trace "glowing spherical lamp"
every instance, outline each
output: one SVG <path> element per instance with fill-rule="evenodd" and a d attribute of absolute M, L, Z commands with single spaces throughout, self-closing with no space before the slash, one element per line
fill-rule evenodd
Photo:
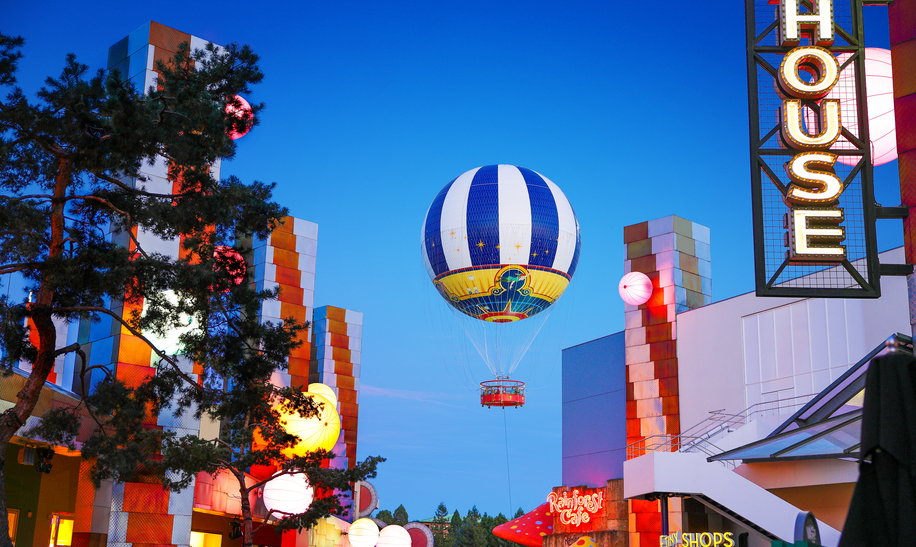
<path fill-rule="evenodd" d="M 333 388 L 321 383 L 313 383 L 308 385 L 308 392 L 315 393 L 324 397 L 336 407 L 338 401 L 337 396 Z"/>
<path fill-rule="evenodd" d="M 872 161 L 874 165 L 881 165 L 897 159 L 897 150 L 891 55 L 890 50 L 878 48 L 865 48 L 865 75 L 866 93 Z M 841 124 L 858 136 L 858 119 L 855 86 L 855 66 L 851 62 L 840 74 L 837 82 L 825 99 L 840 99 Z M 831 147 L 835 150 L 853 149 L 852 145 L 842 138 Z M 839 156 L 837 162 L 849 165 L 856 165 L 857 158 L 853 156 Z M 815 115 L 810 109 L 806 109 L 806 126 L 815 127 Z M 838 61 L 841 67 L 849 58 L 851 53 L 845 53 L 838 56 Z"/>
<path fill-rule="evenodd" d="M 411 547 L 412 541 L 411 537 L 408 531 L 401 526 L 397 525 L 389 525 L 380 531 L 377 543 L 377 547 Z"/>
<path fill-rule="evenodd" d="M 622 299 L 628 304 L 636 306 L 643 304 L 649 300 L 653 292 L 653 286 L 651 280 L 644 273 L 635 271 L 624 275 L 619 284 L 619 293 Z"/>
<path fill-rule="evenodd" d="M 290 514 L 297 514 L 305 512 L 313 501 L 313 489 L 309 486 L 306 474 L 287 474 L 274 477 L 263 486 L 263 499 L 265 506 L 270 510 Z"/>
<path fill-rule="evenodd" d="M 304 455 L 308 452 L 320 449 L 331 450 L 337 442 L 341 427 L 340 417 L 334 405 L 324 397 L 313 393 L 309 393 L 316 403 L 323 403 L 318 415 L 310 418 L 302 418 L 297 413 L 293 412 L 283 417 L 287 423 L 285 427 L 286 431 L 299 437 L 301 441 L 295 446 L 283 452 L 287 457 L 300 456 Z"/>
<path fill-rule="evenodd" d="M 375 547 L 379 540 L 380 532 L 378 527 L 375 522 L 368 518 L 360 518 L 353 522 L 350 527 L 348 533 L 349 541 L 352 547 Z"/>
<path fill-rule="evenodd" d="M 313 393 L 305 393 L 313 398 L 316 403 L 322 403 L 318 415 L 308 418 L 301 417 L 297 412 L 277 409 L 280 414 L 280 420 L 285 423 L 284 428 L 286 432 L 297 436 L 300 440 L 297 444 L 284 450 L 282 454 L 288 458 L 305 455 L 309 452 L 320 449 L 330 450 L 335 446 L 340 434 L 341 424 L 339 415 L 334 405 L 320 395 Z M 254 447 L 259 449 L 265 446 L 266 442 L 257 429 L 254 434 Z"/>
<path fill-rule="evenodd" d="M 251 106 L 245 99 L 238 95 L 234 95 L 234 99 L 240 103 L 241 108 L 235 107 L 231 102 L 226 104 L 225 111 L 229 115 L 242 118 L 246 112 L 251 113 Z M 241 133 L 231 129 L 229 136 L 234 140 L 238 139 L 245 135 L 250 129 L 250 128 Z"/>

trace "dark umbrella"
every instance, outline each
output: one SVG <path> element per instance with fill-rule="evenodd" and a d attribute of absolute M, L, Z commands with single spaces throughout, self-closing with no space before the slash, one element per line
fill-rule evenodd
<path fill-rule="evenodd" d="M 884 547 L 913 545 L 916 540 L 916 358 L 899 353 L 889 355 L 873 360 L 867 373 L 862 428 L 860 473 L 838 547 L 880 546 Z"/>

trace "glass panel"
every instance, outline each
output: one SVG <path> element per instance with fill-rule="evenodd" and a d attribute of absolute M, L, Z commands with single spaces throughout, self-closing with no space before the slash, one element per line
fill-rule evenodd
<path fill-rule="evenodd" d="M 862 421 L 859 419 L 841 428 L 802 446 L 780 455 L 780 457 L 790 457 L 824 455 L 840 455 L 844 454 L 844 450 L 852 446 L 859 444 L 861 437 L 861 433 Z"/>
<path fill-rule="evenodd" d="M 824 443 L 834 443 L 828 451 L 826 444 L 817 444 L 818 439 L 814 442 L 824 453 L 841 454 L 844 449 L 860 442 L 861 428 L 861 412 L 853 415 L 845 415 L 823 422 L 784 434 L 758 444 L 736 450 L 728 455 L 728 459 L 738 459 L 745 460 L 770 458 L 775 454 L 796 444 L 801 443 L 848 420 L 853 419 L 851 423 L 836 432 L 826 435 Z M 809 445 L 804 445 L 788 454 L 781 454 L 777 457 L 788 457 L 809 454 L 816 454 L 820 452 L 806 452 L 802 450 Z"/>

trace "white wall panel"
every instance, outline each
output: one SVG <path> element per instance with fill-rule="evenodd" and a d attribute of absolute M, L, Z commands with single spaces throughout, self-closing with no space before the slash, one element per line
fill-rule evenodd
<path fill-rule="evenodd" d="M 774 310 L 775 337 L 776 349 L 776 378 L 791 378 L 794 374 L 793 351 L 793 328 L 789 306 L 784 306 Z"/>
<path fill-rule="evenodd" d="M 761 381 L 769 381 L 777 378 L 776 365 L 775 321 L 774 323 L 775 314 L 771 313 L 760 314 L 758 321 L 758 329 L 760 340 L 760 359 Z"/>
<path fill-rule="evenodd" d="M 842 366 L 849 363 L 849 358 L 846 341 L 847 335 L 845 307 L 843 300 L 837 299 L 827 299 L 826 302 L 827 338 L 828 342 L 827 346 L 829 367 Z"/>
<path fill-rule="evenodd" d="M 745 377 L 746 384 L 758 384 L 760 380 L 759 338 L 758 331 L 758 315 L 753 315 L 742 319 L 744 343 Z"/>
<path fill-rule="evenodd" d="M 793 330 L 793 339 L 792 343 L 793 351 L 793 361 L 796 374 L 810 372 L 811 368 L 811 347 L 808 317 L 808 305 L 803 301 L 802 303 L 794 304 L 789 306 Z"/>

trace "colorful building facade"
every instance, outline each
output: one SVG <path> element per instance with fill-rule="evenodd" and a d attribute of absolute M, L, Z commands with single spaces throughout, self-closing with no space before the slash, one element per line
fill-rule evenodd
<path fill-rule="evenodd" d="M 199 474 L 189 487 L 177 493 L 164 490 L 153 477 L 140 476 L 130 484 L 106 481 L 96 490 L 89 478 L 90 465 L 76 452 L 23 436 L 45 411 L 61 405 L 76 407 L 80 394 L 88 392 L 107 372 L 132 387 L 155 374 L 157 358 L 146 343 L 104 314 L 99 322 L 57 322 L 60 347 L 78 341 L 87 355 L 88 365 L 104 367 L 81 379 L 72 353 L 57 360 L 32 417 L 7 449 L 7 497 L 13 541 L 18 545 L 217 547 L 230 544 L 234 522 L 242 512 L 234 476 Z M 246 258 L 251 283 L 259 290 L 279 288 L 278 299 L 263 302 L 259 320 L 277 322 L 289 317 L 312 325 L 301 335 L 303 344 L 289 355 L 288 369 L 276 371 L 271 380 L 275 385 L 307 388 L 310 381 L 326 381 L 337 392 L 344 430 L 334 450 L 337 456 L 326 465 L 345 468 L 355 463 L 358 414 L 359 370 L 361 359 L 362 313 L 328 306 L 314 309 L 318 226 L 301 218 L 288 217 L 268 238 L 238 242 L 252 251 Z M 155 61 L 171 59 L 184 41 L 194 50 L 206 48 L 207 41 L 151 21 L 118 42 L 109 49 L 108 65 L 140 89 L 147 89 L 156 82 Z M 205 417 L 198 421 L 191 412 L 179 415 L 166 408 L 156 416 L 150 415 L 145 426 L 210 439 L 218 437 L 219 424 Z M 256 532 L 256 545 L 324 545 L 339 538 L 347 523 L 330 518 L 310 541 L 308 533 L 277 535 L 269 525 Z M 173 193 L 176 184 L 169 177 L 166 161 L 161 157 L 152 165 L 143 165 L 139 173 L 122 181 L 158 193 Z M 181 238 L 164 239 L 138 226 L 132 234 L 145 250 L 177 258 L 182 257 Z M 0 410 L 11 406 L 29 371 L 25 363 L 0 384 Z M 143 303 L 110 302 L 105 305 L 123 318 L 142 309 Z M 176 334 L 153 340 L 166 353 L 180 353 Z M 178 356 L 184 372 L 195 380 L 201 371 L 196 363 Z M 130 249 L 137 245 L 127 233 L 111 233 L 111 239 Z M 255 492 L 249 501 L 258 519 L 268 512 Z M 219 159 L 210 167 L 213 177 L 220 177 Z"/>

